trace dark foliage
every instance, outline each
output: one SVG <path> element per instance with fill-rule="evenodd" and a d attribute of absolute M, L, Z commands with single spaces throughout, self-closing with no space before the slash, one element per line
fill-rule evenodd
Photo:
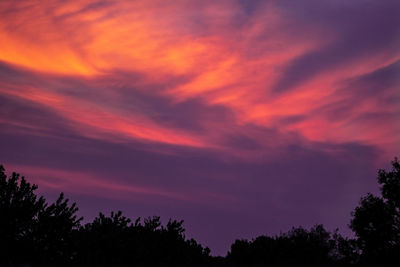
<path fill-rule="evenodd" d="M 192 239 L 185 241 L 184 230 L 182 226 L 183 221 L 169 221 L 165 227 L 161 224 L 160 217 L 155 217 L 144 219 L 143 223 L 138 219 L 133 223 L 120 212 L 113 213 L 108 217 L 101 213 L 93 222 L 87 224 L 79 230 L 76 239 L 79 247 L 77 260 L 74 266 L 205 266 L 210 258 L 208 248 L 204 249 Z"/>
<path fill-rule="evenodd" d="M 392 163 L 392 171 L 379 170 L 378 175 L 378 182 L 380 185 L 380 191 L 382 196 L 376 196 L 369 194 L 361 199 L 360 204 L 352 214 L 353 217 L 350 224 L 350 228 L 354 231 L 357 237 L 357 244 L 361 251 L 360 265 L 365 266 L 400 266 L 400 165 L 397 158 Z"/>
<path fill-rule="evenodd" d="M 32 238 L 34 241 L 35 260 L 34 262 L 36 266 L 70 266 L 76 256 L 73 237 L 73 232 L 80 228 L 80 222 L 83 218 L 77 218 L 76 213 L 78 210 L 75 203 L 69 206 L 69 199 L 64 199 L 62 192 L 56 202 L 50 205 L 45 204 L 43 208 L 39 211 L 37 223 Z"/>
<path fill-rule="evenodd" d="M 274 237 L 260 236 L 252 240 L 236 240 L 232 245 L 226 257 L 211 257 L 209 248 L 204 248 L 193 239 L 187 239 L 184 234 L 183 221 L 170 220 L 165 226 L 161 222 L 160 217 L 138 218 L 133 222 L 120 212 L 111 212 L 110 217 L 101 213 L 91 222 L 81 226 L 81 219 L 76 216 L 78 209 L 75 203 L 70 204 L 62 193 L 54 203 L 48 204 L 43 197 L 37 197 L 35 193 L 37 186 L 29 183 L 18 174 L 14 173 L 7 178 L 4 168 L 0 164 L 0 267 L 11 266 L 119 266 L 161 266 L 187 266 L 256 267 L 260 266 L 283 267 L 352 267 L 395 267 L 400 266 L 400 165 L 396 157 L 391 171 L 379 170 L 378 174 L 381 196 L 368 195 L 360 199 L 360 205 L 355 209 L 349 226 L 355 233 L 357 239 L 348 239 L 339 235 L 337 231 L 330 233 L 321 225 L 317 225 L 309 230 L 299 227 Z"/>
<path fill-rule="evenodd" d="M 24 177 L 20 177 L 19 174 L 13 173 L 8 179 L 5 173 L 4 167 L 0 165 L 0 262 L 4 264 L 17 263 L 21 263 L 30 261 L 33 247 L 33 237 L 38 220 L 38 215 L 45 205 L 45 201 L 43 197 L 38 198 L 34 193 L 38 186 L 31 185 L 26 181 Z"/>
<path fill-rule="evenodd" d="M 14 264 L 20 264 L 29 263 L 35 266 L 70 266 L 72 258 L 72 232 L 79 227 L 81 218 L 77 218 L 75 214 L 78 209 L 75 203 L 68 205 L 69 200 L 64 198 L 62 193 L 54 204 L 49 205 L 43 197 L 37 197 L 34 192 L 37 188 L 37 185 L 32 185 L 25 180 L 25 178 L 16 173 L 7 178 L 4 168 L 0 164 L 0 264 L 7 266 Z"/>
<path fill-rule="evenodd" d="M 140 218 L 133 223 L 120 212 L 113 213 L 108 217 L 101 213 L 92 222 L 83 226 L 79 223 L 83 220 L 75 215 L 78 209 L 75 203 L 69 204 L 69 200 L 61 193 L 55 203 L 48 204 L 43 197 L 38 198 L 34 193 L 38 186 L 29 184 L 24 178 L 15 173 L 7 178 L 4 168 L 0 164 L 0 266 L 135 266 L 209 266 L 211 262 L 210 249 L 204 248 L 193 239 L 186 239 L 184 235 L 183 221 L 170 220 L 164 227 L 161 223 L 160 217 L 145 218 L 142 223 Z"/>
<path fill-rule="evenodd" d="M 228 254 L 227 259 L 232 266 L 242 267 L 261 266 L 296 266 L 300 267 L 327 266 L 345 266 L 345 262 L 348 262 L 349 256 L 343 253 L 345 251 L 339 246 L 346 241 L 336 233 L 332 234 L 325 230 L 322 225 L 317 225 L 308 231 L 300 227 L 294 228 L 290 231 L 275 237 L 259 236 L 251 241 L 243 240 L 238 240 L 232 245 L 231 250 Z"/>

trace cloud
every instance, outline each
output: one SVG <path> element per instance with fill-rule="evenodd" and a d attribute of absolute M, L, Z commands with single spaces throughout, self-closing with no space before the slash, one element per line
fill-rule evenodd
<path fill-rule="evenodd" d="M 3 70 L 1 93 L 7 97 L 17 98 L 50 111 L 64 121 L 64 127 L 83 136 L 117 142 L 139 141 L 191 147 L 215 151 L 224 157 L 237 156 L 253 160 L 261 156 L 270 157 L 281 147 L 302 143 L 306 146 L 313 142 L 344 143 L 358 142 L 362 144 L 377 146 L 388 154 L 394 153 L 393 145 L 399 142 L 392 125 L 399 115 L 394 102 L 382 106 L 380 100 L 365 92 L 370 86 L 357 81 L 395 65 L 400 56 L 396 47 L 398 26 L 392 8 L 373 3 L 358 10 L 355 4 L 333 4 L 328 8 L 320 4 L 300 6 L 288 2 L 274 3 L 252 3 L 232 1 L 170 4 L 113 1 L 107 2 L 80 1 L 61 5 L 56 0 L 44 5 L 33 5 L 25 1 L 15 3 L 2 3 L 0 9 L 5 18 L 0 21 L 0 35 L 6 44 L 0 55 Z M 390 83 L 390 88 L 385 87 L 385 95 L 394 100 L 399 80 L 391 77 L 374 77 L 375 84 Z M 382 134 L 375 129 L 376 120 L 366 118 L 385 117 L 379 122 Z M 380 38 L 371 37 L 371 28 Z M 385 17 L 375 13 L 375 9 L 381 10 Z M 309 10 L 314 10 L 311 17 L 307 15 Z"/>

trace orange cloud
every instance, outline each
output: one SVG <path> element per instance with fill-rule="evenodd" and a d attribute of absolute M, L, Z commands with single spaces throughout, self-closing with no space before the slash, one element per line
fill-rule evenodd
<path fill-rule="evenodd" d="M 0 60 L 38 71 L 59 74 L 92 76 L 104 74 L 115 69 L 144 72 L 151 71 L 161 74 L 176 75 L 185 74 L 194 68 L 207 63 L 214 46 L 207 37 L 204 41 L 201 37 L 192 38 L 176 27 L 177 23 L 185 23 L 174 16 L 164 15 L 183 12 L 182 7 L 163 5 L 161 0 L 145 4 L 138 1 L 125 2 L 121 1 L 111 2 L 104 7 L 90 8 L 91 1 L 77 1 L 73 3 L 61 4 L 56 1 L 51 1 L 45 4 L 36 5 L 27 1 L 21 1 L 17 3 L 1 3 L 0 8 L 6 15 L 0 21 L 0 41 L 3 45 L 0 54 Z"/>
<path fill-rule="evenodd" d="M 50 1 L 40 5 L 27 1 L 1 2 L 0 6 L 3 16 L 0 20 L 0 60 L 35 72 L 63 76 L 81 76 L 97 81 L 111 77 L 117 72 L 140 73 L 148 83 L 166 84 L 164 88 L 152 93 L 172 103 L 181 103 L 193 98 L 200 99 L 209 107 L 222 106 L 232 112 L 234 121 L 228 123 L 233 129 L 247 124 L 276 129 L 285 136 L 295 132 L 309 141 L 338 142 L 360 142 L 380 146 L 383 139 L 391 143 L 399 141 L 393 125 L 386 125 L 387 130 L 380 133 L 368 122 L 355 119 L 372 109 L 377 112 L 384 112 L 387 107 L 382 107 L 377 100 L 370 99 L 354 110 L 349 116 L 338 121 L 331 121 L 325 114 L 317 112 L 323 107 L 346 98 L 340 92 L 342 82 L 370 73 L 400 60 L 400 55 L 381 51 L 367 57 L 359 57 L 337 67 L 326 68 L 299 84 L 295 84 L 286 92 L 274 92 L 273 87 L 279 80 L 290 79 L 285 71 L 293 62 L 310 53 L 323 50 L 332 45 L 340 38 L 335 31 L 328 32 L 320 25 L 308 25 L 303 29 L 275 4 L 265 4 L 239 27 L 234 26 L 235 20 L 244 14 L 237 1 L 205 2 L 197 3 L 180 0 L 170 4 L 160 0 L 152 1 L 114 1 L 95 5 L 93 1 L 80 0 L 69 3 Z M 223 127 L 210 129 L 212 133 L 190 134 L 178 128 L 171 129 L 159 125 L 143 113 L 126 116 L 117 110 L 97 105 L 89 100 L 71 98 L 37 86 L 14 91 L 2 88 L 2 92 L 23 98 L 51 108 L 71 122 L 75 130 L 87 136 L 110 139 L 106 134 L 145 141 L 203 148 L 222 149 L 221 141 L 227 134 Z M 298 117 L 303 119 L 287 124 L 285 118 Z M 183 79 L 179 84 L 168 84 L 175 77 Z M 205 127 L 216 125 L 209 122 L 200 122 Z"/>

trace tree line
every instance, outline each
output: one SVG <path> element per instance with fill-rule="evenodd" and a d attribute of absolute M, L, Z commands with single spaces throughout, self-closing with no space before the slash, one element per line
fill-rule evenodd
<path fill-rule="evenodd" d="M 400 266 L 400 164 L 396 157 L 392 163 L 392 169 L 388 171 L 382 169 L 378 171 L 378 182 L 380 186 L 380 196 L 368 194 L 360 199 L 359 205 L 353 210 L 349 226 L 356 238 L 345 238 L 337 232 L 329 232 L 321 224 L 308 229 L 298 227 L 276 236 L 261 235 L 251 240 L 239 239 L 234 242 L 225 257 L 210 256 L 210 250 L 194 240 L 185 237 L 183 221 L 170 220 L 164 225 L 157 216 L 133 220 L 126 217 L 119 211 L 106 215 L 101 213 L 91 222 L 82 225 L 82 217 L 77 216 L 78 207 L 61 193 L 54 203 L 48 203 L 44 197 L 36 195 L 37 185 L 31 184 L 22 176 L 14 172 L 10 176 L 6 175 L 4 167 L 0 164 L 0 267 L 93 266 L 109 266 L 188 267 L 193 266 L 258 267 L 266 266 L 277 267 L 393 267 Z"/>

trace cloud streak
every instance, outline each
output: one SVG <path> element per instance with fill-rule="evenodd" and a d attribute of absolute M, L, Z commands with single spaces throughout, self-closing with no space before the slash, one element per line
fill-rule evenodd
<path fill-rule="evenodd" d="M 335 26 L 330 19 L 318 18 L 320 24 L 311 25 L 308 21 L 300 21 L 292 17 L 295 7 L 286 8 L 272 3 L 261 4 L 250 18 L 236 1 L 223 1 L 219 3 L 178 3 L 172 4 L 129 2 L 98 2 L 78 1 L 73 4 L 61 5 L 55 1 L 45 5 L 35 5 L 22 1 L 18 3 L 2 3 L 1 38 L 4 45 L 0 58 L 5 62 L 49 75 L 78 75 L 90 80 L 106 79 L 111 80 L 121 79 L 117 72 L 138 73 L 142 81 L 138 84 L 133 81 L 131 90 L 154 90 L 145 94 L 160 96 L 171 103 L 184 102 L 197 97 L 210 107 L 219 105 L 233 112 L 232 123 L 239 125 L 249 123 L 262 127 L 279 129 L 283 134 L 294 131 L 312 141 L 343 142 L 364 142 L 375 145 L 380 137 L 375 134 L 354 135 L 348 128 L 364 129 L 371 127 L 359 120 L 349 119 L 332 122 L 322 114 L 315 115 L 316 111 L 342 100 L 338 84 L 384 69 L 400 59 L 399 51 L 383 42 L 371 42 L 362 23 L 368 20 L 361 14 L 354 13 L 355 20 L 360 23 L 348 29 L 342 22 Z M 99 107 L 91 106 L 91 100 L 70 99 L 52 89 L 35 87 L 21 92 L 19 96 L 49 106 L 70 120 L 101 132 L 118 132 L 128 137 L 171 144 L 206 147 L 206 141 L 212 146 L 218 146 L 213 139 L 186 136 L 177 129 L 172 130 L 162 129 L 151 121 L 148 114 L 120 114 L 107 105 Z M 386 30 L 381 34 L 383 39 L 398 43 L 394 36 L 398 33 L 393 16 L 387 16 L 381 24 Z M 369 109 L 376 110 L 379 106 L 376 100 L 371 98 L 363 103 L 358 113 L 364 113 Z M 96 93 L 104 96 L 130 93 L 114 87 L 100 90 Z M 156 89 L 143 85 L 157 82 L 165 86 Z M 357 42 L 365 42 L 354 48 L 354 33 L 358 34 Z M 238 28 L 233 21 L 238 19 L 245 22 Z M 302 121 L 288 123 L 292 117 L 302 118 Z M 181 81 L 171 84 L 171 79 L 181 76 Z M 325 28 L 334 26 L 336 30 L 326 33 Z M 354 6 L 341 7 L 353 12 Z M 364 7 L 363 12 L 369 13 L 373 11 Z M 399 112 L 392 107 L 391 114 Z M 172 14 L 185 14 L 178 17 Z M 17 94 L 14 90 L 8 93 Z"/>

